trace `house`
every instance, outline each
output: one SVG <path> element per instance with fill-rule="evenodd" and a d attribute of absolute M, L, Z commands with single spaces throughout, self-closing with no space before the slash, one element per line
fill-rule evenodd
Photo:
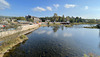
<path fill-rule="evenodd" d="M 34 23 L 41 22 L 43 22 L 37 17 L 33 17 L 35 16 L 27 15 L 29 16 L 25 16 L 26 20 L 31 19 L 35 20 L 34 21 Z"/>

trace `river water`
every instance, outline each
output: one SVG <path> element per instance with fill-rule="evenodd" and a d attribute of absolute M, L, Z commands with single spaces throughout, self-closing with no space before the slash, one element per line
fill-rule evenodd
<path fill-rule="evenodd" d="M 61 25 L 62 26 L 53 26 L 45 27 L 41 27 L 30 34 L 27 35 L 29 39 L 23 43 L 20 44 L 15 47 L 8 53 L 6 53 L 4 57 L 81 57 L 85 54 L 87 54 L 91 53 L 95 54 L 99 56 L 100 54 L 100 31 L 99 29 L 83 28 L 85 26 L 92 26 L 90 25 L 75 25 L 72 27 L 65 27 Z"/>

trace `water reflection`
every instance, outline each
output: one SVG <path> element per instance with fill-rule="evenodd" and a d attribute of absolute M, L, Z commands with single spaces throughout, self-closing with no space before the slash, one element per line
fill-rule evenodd
<path fill-rule="evenodd" d="M 56 31 L 61 27 L 58 26 L 54 26 L 53 29 L 54 32 L 58 32 Z"/>
<path fill-rule="evenodd" d="M 100 28 L 99 30 L 99 38 L 100 36 Z"/>
<path fill-rule="evenodd" d="M 73 35 L 70 33 L 64 33 L 63 36 L 66 37 L 71 37 Z"/>
<path fill-rule="evenodd" d="M 17 57 L 24 57 L 25 52 L 26 51 L 17 47 L 21 47 L 19 46 L 24 45 L 27 40 L 25 40 L 25 41 L 19 44 L 12 48 L 13 49 L 9 51 L 11 52 L 5 53 L 6 54 L 2 57 L 14 57 L 12 56 Z M 8 54 L 12 53 L 13 51 L 13 54 L 9 55 Z M 14 52 L 17 48 L 18 50 L 15 52 Z M 16 55 L 16 54 L 21 54 L 17 56 Z"/>
<path fill-rule="evenodd" d="M 54 32 L 51 31 L 48 31 L 47 34 L 49 35 Z"/>
<path fill-rule="evenodd" d="M 51 26 L 53 27 L 41 27 L 37 30 L 28 35 L 29 40 L 26 41 L 25 44 L 22 44 L 15 48 L 15 49 L 6 55 L 9 57 L 76 57 L 74 56 L 78 57 L 82 57 L 84 53 L 88 54 L 89 53 L 94 53 L 98 55 L 100 55 L 100 40 L 97 39 L 99 39 L 98 35 L 98 31 L 100 36 L 100 30 L 96 29 L 92 29 L 80 28 L 71 28 L 63 29 L 66 27 L 62 26 L 53 26 L 55 27 Z M 98 47 L 99 44 L 99 49 Z"/>
<path fill-rule="evenodd" d="M 61 26 L 62 30 L 64 30 L 64 26 L 63 25 Z"/>
<path fill-rule="evenodd" d="M 100 28 L 99 30 L 99 49 L 100 47 Z"/>
<path fill-rule="evenodd" d="M 41 34 L 45 33 L 47 31 L 45 30 L 39 30 L 37 31 L 36 32 L 36 33 Z"/>

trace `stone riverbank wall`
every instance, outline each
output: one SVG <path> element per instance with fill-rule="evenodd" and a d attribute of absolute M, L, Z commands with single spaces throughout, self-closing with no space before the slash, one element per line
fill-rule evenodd
<path fill-rule="evenodd" d="M 35 28 L 40 26 L 37 24 L 33 24 L 35 25 L 29 25 L 21 26 L 21 29 L 16 30 L 12 30 L 1 32 L 0 33 L 0 38 L 2 38 L 6 36 L 12 35 L 12 34 L 16 33 L 30 29 Z"/>

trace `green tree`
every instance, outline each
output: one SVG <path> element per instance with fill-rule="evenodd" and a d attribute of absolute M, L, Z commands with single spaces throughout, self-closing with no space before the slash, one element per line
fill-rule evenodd
<path fill-rule="evenodd" d="M 54 13 L 54 17 L 53 15 L 54 21 L 55 21 L 59 20 L 58 19 L 57 13 Z"/>
<path fill-rule="evenodd" d="M 30 18 L 31 19 L 29 19 L 26 21 L 33 22 L 34 22 L 34 20 Z"/>
<path fill-rule="evenodd" d="M 89 23 L 96 23 L 96 20 L 94 19 L 92 19 L 87 22 Z"/>
<path fill-rule="evenodd" d="M 62 18 L 62 22 L 65 22 L 65 18 L 63 14 Z"/>
<path fill-rule="evenodd" d="M 15 19 L 20 20 L 26 20 L 25 17 L 18 17 Z"/>
<path fill-rule="evenodd" d="M 72 23 L 74 22 L 74 19 L 71 18 L 69 21 Z"/>
<path fill-rule="evenodd" d="M 70 21 L 70 17 L 68 15 L 66 18 L 66 21 Z"/>
<path fill-rule="evenodd" d="M 75 22 L 79 22 L 79 17 L 76 17 L 75 20 Z"/>

